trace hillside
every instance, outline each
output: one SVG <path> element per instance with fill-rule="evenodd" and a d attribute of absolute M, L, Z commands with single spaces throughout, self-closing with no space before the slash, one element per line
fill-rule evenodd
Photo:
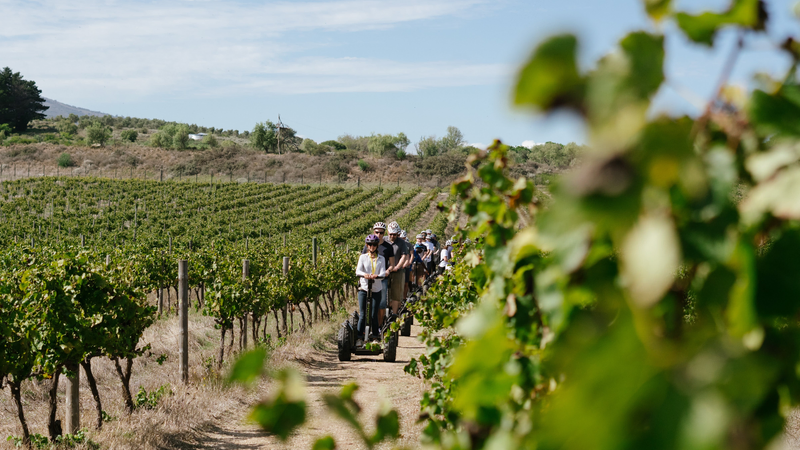
<path fill-rule="evenodd" d="M 45 114 L 47 118 L 51 118 L 59 116 L 67 117 L 71 114 L 74 114 L 78 116 L 95 116 L 100 117 L 109 115 L 110 114 L 90 110 L 62 103 L 45 97 L 45 105 L 49 107 Z"/>

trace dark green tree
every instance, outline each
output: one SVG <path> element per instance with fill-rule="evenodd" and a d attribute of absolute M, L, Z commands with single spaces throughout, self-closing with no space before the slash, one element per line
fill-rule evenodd
<path fill-rule="evenodd" d="M 24 132 L 32 120 L 45 118 L 44 112 L 49 108 L 43 104 L 45 100 L 41 97 L 41 91 L 33 80 L 24 80 L 19 72 L 13 73 L 10 68 L 6 67 L 0 72 L 0 123 L 9 123 L 15 132 Z"/>

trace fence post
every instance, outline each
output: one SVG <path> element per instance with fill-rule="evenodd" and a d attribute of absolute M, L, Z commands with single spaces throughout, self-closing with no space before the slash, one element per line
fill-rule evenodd
<path fill-rule="evenodd" d="M 188 383 L 188 260 L 178 260 L 178 267 L 179 306 L 179 322 L 180 332 L 179 337 L 180 371 L 180 376 L 181 380 L 184 384 Z"/>
<path fill-rule="evenodd" d="M 286 336 L 288 335 L 287 321 L 288 305 L 288 298 L 286 303 L 283 309 L 283 335 Z M 282 268 L 283 276 L 286 277 L 288 276 L 290 257 L 283 257 L 283 263 Z M 293 317 L 292 320 L 293 322 Z"/>
<path fill-rule="evenodd" d="M 360 188 L 360 175 L 358 178 L 357 187 Z"/>
<path fill-rule="evenodd" d="M 75 375 L 72 377 L 66 377 L 65 421 L 64 433 L 75 434 L 80 428 L 79 392 L 80 370 L 79 364 L 75 363 L 65 364 L 66 369 Z"/>
<path fill-rule="evenodd" d="M 317 261 L 318 245 L 316 237 L 312 237 L 312 264 L 315 270 L 317 267 Z M 319 306 L 318 297 L 314 299 L 314 320 L 318 320 L 319 316 Z"/>
<path fill-rule="evenodd" d="M 246 350 L 248 345 L 247 336 L 247 329 L 248 315 L 246 312 L 243 316 L 242 327 L 242 338 L 241 338 L 243 349 Z M 245 281 L 249 277 L 250 273 L 250 261 L 247 259 L 242 259 L 242 280 Z"/>
<path fill-rule="evenodd" d="M 160 171 L 160 177 L 159 181 L 162 182 L 163 182 L 163 168 L 161 168 Z"/>

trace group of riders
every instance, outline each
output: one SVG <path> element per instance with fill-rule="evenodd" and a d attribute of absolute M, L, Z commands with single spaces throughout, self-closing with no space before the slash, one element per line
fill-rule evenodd
<path fill-rule="evenodd" d="M 378 341 L 380 337 L 377 333 L 386 318 L 386 310 L 390 307 L 392 314 L 397 314 L 401 302 L 414 286 L 422 286 L 425 280 L 441 273 L 452 265 L 452 240 L 447 240 L 444 245 L 440 246 L 437 236 L 429 229 L 419 233 L 413 243 L 408 241 L 406 231 L 402 229 L 396 221 L 388 224 L 378 222 L 373 225 L 373 233 L 366 237 L 364 247 L 357 263 L 356 274 L 360 278 L 358 291 L 359 317 L 357 329 L 357 346 L 361 346 L 366 339 Z M 370 323 L 380 325 L 371 329 L 371 336 L 365 337 L 367 305 L 368 298 L 370 302 Z"/>

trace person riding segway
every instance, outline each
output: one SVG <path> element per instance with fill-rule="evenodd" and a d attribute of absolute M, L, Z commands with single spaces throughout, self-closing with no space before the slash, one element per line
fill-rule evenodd
<path fill-rule="evenodd" d="M 367 316 L 367 301 L 370 302 L 370 322 L 372 326 L 370 341 L 379 339 L 377 324 L 378 324 L 378 311 L 381 300 L 382 283 L 370 283 L 369 280 L 375 280 L 386 276 L 386 265 L 385 258 L 377 253 L 381 238 L 372 233 L 365 240 L 365 245 L 367 249 L 367 253 L 362 254 L 359 258 L 356 270 L 356 275 L 361 277 L 358 291 L 359 315 L 357 330 L 357 341 L 356 346 L 361 346 L 362 342 L 366 340 L 365 331 Z"/>
<path fill-rule="evenodd" d="M 389 282 L 388 275 L 394 271 L 395 257 L 393 246 L 389 243 L 383 240 L 387 226 L 384 222 L 376 222 L 373 226 L 373 234 L 379 238 L 378 254 L 384 257 L 387 276 L 381 280 L 380 286 L 382 286 L 381 295 L 381 300 L 378 315 L 378 323 L 382 325 L 385 311 L 388 306 L 388 289 Z M 362 250 L 362 255 L 368 252 L 366 244 Z"/>
<path fill-rule="evenodd" d="M 395 257 L 395 264 L 390 274 L 389 293 L 388 297 L 391 313 L 397 315 L 401 302 L 404 298 L 405 290 L 405 269 L 406 262 L 410 259 L 408 246 L 404 240 L 400 238 L 401 228 L 397 222 L 391 222 L 388 227 L 388 237 L 384 240 L 392 245 Z M 379 323 L 383 323 L 382 319 Z"/>

